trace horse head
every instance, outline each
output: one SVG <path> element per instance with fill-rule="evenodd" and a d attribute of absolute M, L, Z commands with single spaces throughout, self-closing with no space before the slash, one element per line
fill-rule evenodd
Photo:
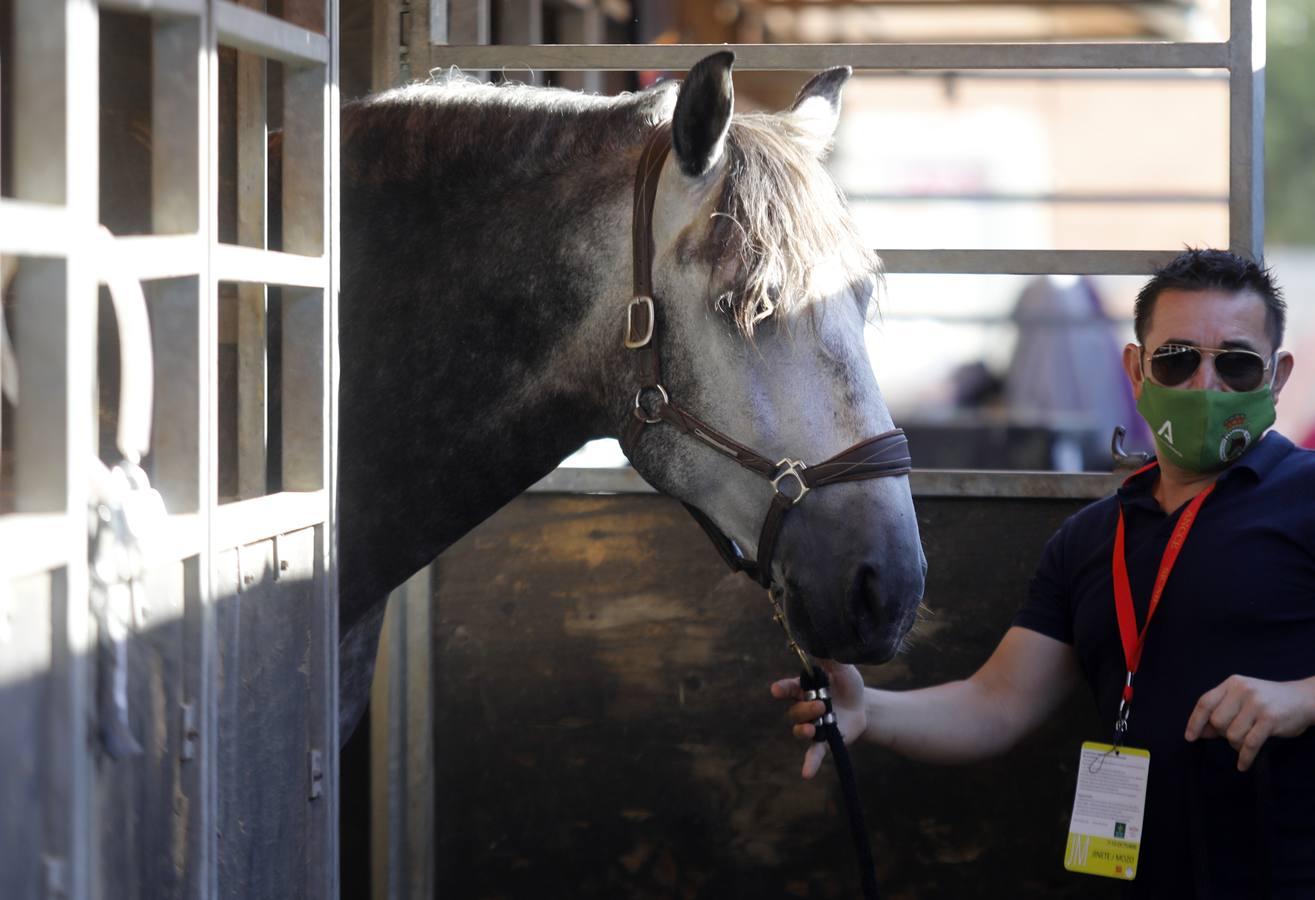
<path fill-rule="evenodd" d="M 822 472 L 874 471 L 866 461 L 817 464 L 892 426 L 865 353 L 864 328 L 877 273 L 823 164 L 849 70 L 833 68 L 810 81 L 790 109 L 778 115 L 733 115 L 730 53 L 719 53 L 697 64 L 679 88 L 669 83 L 635 94 L 601 97 L 527 86 L 492 86 L 453 73 L 348 104 L 342 116 L 342 284 L 339 307 L 339 572 L 343 734 L 364 706 L 386 593 L 592 438 L 635 430 L 636 398 L 650 419 L 658 380 L 638 375 L 637 358 L 661 364 L 667 416 L 678 407 L 703 426 L 648 425 L 624 442 L 638 471 L 659 489 L 685 502 L 748 558 L 771 557 L 759 580 L 784 594 L 790 624 L 806 650 L 844 660 L 875 662 L 892 656 L 913 619 L 922 590 L 924 565 L 907 480 L 895 477 L 822 486 L 788 509 L 771 555 L 757 547 L 765 512 L 775 504 L 776 460 L 792 458 L 812 467 L 777 482 L 800 489 Z M 653 251 L 642 260 L 653 304 L 635 303 L 629 260 L 634 246 Z M 655 326 L 644 349 L 625 348 L 619 332 L 628 308 L 631 328 Z M 643 239 L 632 241 L 632 188 L 642 163 Z M 721 453 L 736 442 L 759 452 L 731 461 Z M 857 448 L 904 450 L 897 442 Z"/>
<path fill-rule="evenodd" d="M 626 343 L 634 349 L 653 325 L 650 357 L 617 346 L 606 378 L 627 388 L 611 398 L 625 448 L 635 468 L 656 488 L 683 501 L 747 558 L 764 559 L 764 520 L 779 490 L 800 501 L 788 509 L 761 580 L 783 595 L 790 628 L 805 650 L 845 661 L 877 664 L 893 656 L 913 621 L 922 595 L 926 567 L 906 475 L 828 485 L 803 497 L 798 469 L 761 460 L 817 463 L 893 426 L 866 353 L 865 326 L 879 275 L 878 263 L 863 245 L 824 162 L 836 125 L 849 68 L 833 68 L 810 79 L 788 111 L 735 116 L 729 51 L 698 62 L 680 87 L 669 122 L 670 153 L 645 152 L 636 204 L 649 186 L 652 224 L 637 215 L 635 242 L 651 237 L 652 306 L 642 298 L 631 302 Z M 754 448 L 759 472 L 727 448 Z M 693 415 L 669 414 L 661 421 L 666 404 Z M 612 323 L 623 304 L 611 299 Z M 637 272 L 650 262 L 637 253 Z"/>

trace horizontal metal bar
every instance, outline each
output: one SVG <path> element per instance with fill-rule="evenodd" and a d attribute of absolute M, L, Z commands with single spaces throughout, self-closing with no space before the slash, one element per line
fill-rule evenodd
<path fill-rule="evenodd" d="M 1187 12 L 1192 6 L 1182 0 L 831 0 L 823 5 L 816 0 L 769 0 L 752 4 L 756 12 L 779 9 L 795 12 L 824 9 L 829 13 L 864 12 L 895 7 L 915 6 L 924 11 L 970 7 L 1004 8 L 1041 6 L 1065 10 L 1096 8 L 1101 10 Z"/>
<path fill-rule="evenodd" d="M 534 493 L 655 493 L 654 489 L 630 466 L 615 468 L 557 468 L 527 490 Z"/>
<path fill-rule="evenodd" d="M 282 492 L 248 500 L 222 504 L 215 509 L 213 520 L 213 541 L 215 549 L 222 550 L 249 544 L 324 523 L 329 515 L 329 493 L 321 490 L 306 492 Z"/>
<path fill-rule="evenodd" d="M 165 16 L 199 16 L 204 12 L 205 0 L 98 0 L 99 6 L 103 9 L 132 13 L 151 14 Z"/>
<path fill-rule="evenodd" d="M 934 310 L 914 312 L 910 311 L 887 312 L 883 310 L 878 319 L 879 323 L 898 322 L 929 322 L 952 327 L 995 328 L 1041 327 L 1070 328 L 1080 326 L 1086 328 L 1128 329 L 1133 325 L 1132 317 L 1109 317 L 1097 315 L 1087 315 L 1068 317 L 1061 314 L 1017 317 L 1011 314 L 988 314 L 976 315 L 939 312 Z"/>
<path fill-rule="evenodd" d="M 249 544 L 323 523 L 328 517 L 328 494 L 323 491 L 287 492 L 221 505 L 216 509 L 214 521 L 215 547 L 221 550 Z M 61 514 L 16 514 L 0 516 L 0 578 L 15 578 L 49 571 L 66 565 L 69 542 L 68 520 Z M 200 513 L 170 515 L 148 562 L 154 567 L 198 556 L 204 549 L 204 522 Z"/>
<path fill-rule="evenodd" d="M 66 257 L 71 245 L 74 228 L 71 218 L 64 206 L 6 199 L 0 199 L 0 253 L 8 255 L 54 257 Z"/>
<path fill-rule="evenodd" d="M 862 192 L 846 192 L 849 202 L 882 203 L 949 202 L 1015 204 L 1029 203 L 1042 204 L 1143 204 L 1147 205 L 1178 204 L 1188 205 L 1227 204 L 1229 200 L 1228 194 L 1194 193 L 1075 193 L 1053 192 L 1023 193 L 995 192 L 962 192 L 956 193 L 914 192 L 892 193 Z"/>
<path fill-rule="evenodd" d="M 312 257 L 227 244 L 218 244 L 214 249 L 212 258 L 214 275 L 217 280 L 254 283 L 264 283 L 306 287 L 323 288 L 327 286 L 329 275 L 329 263 L 326 257 Z"/>
<path fill-rule="evenodd" d="M 202 270 L 205 260 L 206 246 L 199 235 L 193 234 L 178 235 L 135 235 L 119 237 L 115 240 L 116 251 L 140 281 L 199 275 Z"/>
<path fill-rule="evenodd" d="M 859 76 L 867 78 L 992 80 L 990 81 L 1138 81 L 1229 82 L 1228 69 L 1133 69 L 1056 69 L 1006 70 L 950 69 L 937 71 L 881 70 L 861 72 Z"/>
<path fill-rule="evenodd" d="M 914 498 L 953 497 L 1040 499 L 1097 499 L 1113 492 L 1126 475 L 1118 473 L 1070 473 L 1022 471 L 954 470 L 914 469 L 909 478 Z"/>
<path fill-rule="evenodd" d="M 549 71 L 591 71 L 684 70 L 711 53 L 729 49 L 736 53 L 736 67 L 743 70 L 811 70 L 846 64 L 858 70 L 933 69 L 1156 69 L 1228 68 L 1230 52 L 1228 43 L 1122 42 L 1094 43 L 797 44 L 569 45 L 432 45 L 431 60 L 441 65 L 477 70 L 530 69 Z"/>
<path fill-rule="evenodd" d="M 155 565 L 181 561 L 198 555 L 204 551 L 205 532 L 203 515 L 197 513 L 171 514 L 166 527 L 162 529 L 161 543 L 156 547 L 157 557 L 150 564 Z"/>
<path fill-rule="evenodd" d="M 1179 250 L 1044 250 L 1022 249 L 891 249 L 877 251 L 887 273 L 970 274 L 1038 274 L 1147 275 L 1180 254 Z"/>
<path fill-rule="evenodd" d="M 33 514 L 13 514 L 0 516 L 0 579 L 13 579 L 47 572 L 67 565 L 69 549 L 78 547 L 71 539 L 69 521 L 63 513 L 37 513 Z"/>
<path fill-rule="evenodd" d="M 326 36 L 296 26 L 276 17 L 238 5 L 230 0 L 217 0 L 215 7 L 215 20 L 219 43 L 291 65 L 327 65 L 330 57 L 330 46 Z"/>
<path fill-rule="evenodd" d="M 1118 474 L 915 469 L 909 477 L 914 497 L 974 497 L 1072 499 L 1094 499 L 1107 495 L 1115 489 L 1123 476 Z M 633 468 L 610 469 L 557 469 L 531 487 L 531 493 L 591 493 L 614 494 L 656 493 Z"/>

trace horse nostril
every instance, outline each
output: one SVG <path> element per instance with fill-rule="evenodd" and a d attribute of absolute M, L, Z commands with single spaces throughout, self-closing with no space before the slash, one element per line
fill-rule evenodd
<path fill-rule="evenodd" d="M 886 611 L 882 609 L 881 594 L 877 572 L 874 567 L 865 564 L 858 567 L 850 586 L 848 606 L 861 639 L 868 640 L 876 638 L 886 616 Z"/>

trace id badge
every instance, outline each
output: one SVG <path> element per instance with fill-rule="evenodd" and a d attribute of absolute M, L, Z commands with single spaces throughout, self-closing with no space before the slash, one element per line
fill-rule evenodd
<path fill-rule="evenodd" d="M 1141 841 L 1150 755 L 1147 750 L 1121 746 L 1116 750 L 1110 743 L 1084 742 L 1081 750 L 1076 791 L 1065 856 L 1065 868 L 1071 871 L 1126 880 L 1135 879 Z"/>

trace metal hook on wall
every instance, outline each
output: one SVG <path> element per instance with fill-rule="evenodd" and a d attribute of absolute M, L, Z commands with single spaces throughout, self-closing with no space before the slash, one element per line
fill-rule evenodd
<path fill-rule="evenodd" d="M 1139 451 L 1130 453 L 1125 450 L 1123 443 L 1127 433 L 1127 429 L 1123 425 L 1119 425 L 1114 428 L 1111 440 L 1111 454 L 1116 468 L 1139 468 L 1147 463 L 1152 458 L 1149 453 Z"/>
<path fill-rule="evenodd" d="M 129 641 L 134 630 L 143 626 L 149 609 L 142 581 L 152 564 L 151 553 L 168 516 L 160 494 L 151 488 L 147 474 L 139 466 L 150 446 L 153 398 L 153 358 L 149 316 L 141 283 L 116 254 L 113 234 L 101 226 L 98 233 L 100 281 L 108 287 L 117 323 L 120 343 L 120 391 L 116 442 L 123 459 L 110 470 L 96 456 L 92 456 L 91 607 L 98 623 L 98 728 L 102 747 L 112 760 L 138 755 L 143 749 L 132 733 L 129 714 Z"/>

